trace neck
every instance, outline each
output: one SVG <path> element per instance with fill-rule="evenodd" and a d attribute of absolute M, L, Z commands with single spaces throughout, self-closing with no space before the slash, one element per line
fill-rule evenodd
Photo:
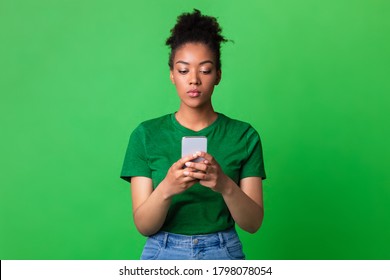
<path fill-rule="evenodd" d="M 199 131 L 207 127 L 213 123 L 217 119 L 218 115 L 212 107 L 203 109 L 199 108 L 193 108 L 185 107 L 181 106 L 175 116 L 177 121 L 183 126 L 194 131 Z"/>

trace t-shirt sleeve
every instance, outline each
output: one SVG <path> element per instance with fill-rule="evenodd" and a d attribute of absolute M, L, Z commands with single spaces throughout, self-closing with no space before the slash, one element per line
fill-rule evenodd
<path fill-rule="evenodd" d="M 246 143 L 247 157 L 241 169 L 240 178 L 251 177 L 261 177 L 263 180 L 266 179 L 266 175 L 265 170 L 263 156 L 261 140 L 259 135 L 255 129 L 251 127 L 247 132 Z"/>
<path fill-rule="evenodd" d="M 131 135 L 125 156 L 120 177 L 126 181 L 130 182 L 131 177 L 138 176 L 148 177 L 150 178 L 152 177 L 150 168 L 148 162 L 148 158 L 146 153 L 145 142 L 145 134 L 142 126 L 138 126 Z"/>

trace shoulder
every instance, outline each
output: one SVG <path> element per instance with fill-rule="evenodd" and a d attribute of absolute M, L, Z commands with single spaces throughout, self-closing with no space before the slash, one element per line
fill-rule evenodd
<path fill-rule="evenodd" d="M 135 128 L 134 133 L 146 133 L 149 131 L 155 131 L 161 129 L 162 129 L 168 125 L 169 125 L 171 117 L 171 114 L 167 114 L 159 117 L 147 120 L 142 122 Z"/>
<path fill-rule="evenodd" d="M 166 125 L 170 120 L 171 118 L 171 114 L 168 114 L 155 118 L 144 121 L 138 126 L 146 128 L 154 127 L 158 127 L 162 125 Z"/>
<path fill-rule="evenodd" d="M 248 122 L 231 118 L 226 116 L 222 114 L 220 114 L 222 118 L 222 123 L 224 123 L 225 129 L 225 133 L 231 135 L 235 138 L 242 140 L 245 140 L 246 143 L 255 143 L 260 141 L 260 136 L 257 130 Z"/>

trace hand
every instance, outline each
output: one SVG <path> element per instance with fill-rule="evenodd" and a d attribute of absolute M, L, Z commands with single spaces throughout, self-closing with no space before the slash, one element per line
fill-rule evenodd
<path fill-rule="evenodd" d="M 194 172 L 197 170 L 189 167 L 185 168 L 184 169 L 185 163 L 197 158 L 199 155 L 195 154 L 194 155 L 186 156 L 182 158 L 176 162 L 170 167 L 164 180 L 160 183 L 159 188 L 162 187 L 165 196 L 169 198 L 175 195 L 183 192 L 194 185 L 196 183 L 200 181 L 195 178 L 186 175 L 183 173 Z"/>
<path fill-rule="evenodd" d="M 201 172 L 195 172 L 192 170 L 185 170 L 183 174 L 184 175 L 194 179 L 199 180 L 200 184 L 211 189 L 216 192 L 223 193 L 226 189 L 227 184 L 230 179 L 223 171 L 218 163 L 210 154 L 203 152 L 198 152 L 194 155 L 204 158 L 203 162 L 198 163 L 187 161 L 189 162 L 185 162 L 185 166 L 189 168 L 195 169 Z"/>

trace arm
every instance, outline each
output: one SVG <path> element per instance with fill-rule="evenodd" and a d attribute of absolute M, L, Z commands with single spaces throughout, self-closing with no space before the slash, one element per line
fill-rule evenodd
<path fill-rule="evenodd" d="M 152 235 L 160 229 L 164 221 L 170 205 L 170 199 L 162 195 L 159 188 L 153 191 L 152 179 L 145 177 L 131 177 L 131 187 L 133 211 L 134 222 L 139 232 L 145 236 Z"/>
<path fill-rule="evenodd" d="M 251 177 L 245 178 L 240 181 L 240 187 L 223 172 L 219 165 L 213 157 L 206 153 L 201 153 L 198 155 L 206 159 L 203 163 L 186 163 L 187 166 L 201 171 L 203 172 L 194 172 L 186 171 L 185 175 L 195 178 L 200 180 L 200 184 L 222 194 L 226 203 L 235 222 L 244 230 L 251 233 L 255 233 L 260 227 L 262 223 L 264 214 L 262 192 L 262 178 L 258 177 Z"/>
<path fill-rule="evenodd" d="M 255 233 L 260 227 L 263 221 L 264 211 L 262 193 L 262 178 L 258 177 L 249 177 L 241 180 L 240 183 L 241 189 L 230 178 L 222 195 L 228 207 L 235 222 L 243 229 L 251 233 Z"/>
<path fill-rule="evenodd" d="M 195 184 L 199 180 L 185 176 L 182 173 L 192 171 L 189 168 L 183 169 L 183 164 L 197 157 L 197 155 L 185 157 L 172 165 L 163 181 L 153 191 L 152 179 L 145 177 L 131 177 L 131 186 L 134 222 L 139 232 L 144 235 L 147 236 L 154 234 L 161 228 L 166 218 L 171 202 L 171 198 L 175 195 L 183 192 L 187 189 Z"/>

